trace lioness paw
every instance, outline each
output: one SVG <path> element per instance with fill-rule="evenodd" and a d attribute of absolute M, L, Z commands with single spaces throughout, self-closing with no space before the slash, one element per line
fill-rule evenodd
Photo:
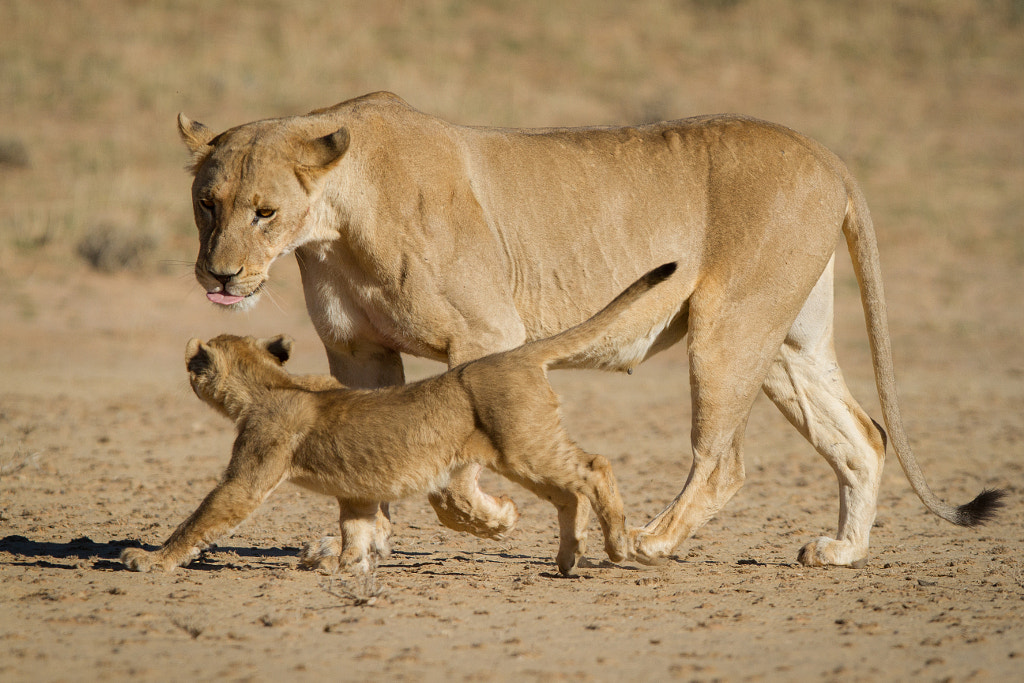
<path fill-rule="evenodd" d="M 629 543 L 631 549 L 630 558 L 644 565 L 653 566 L 664 564 L 668 560 L 668 556 L 674 548 L 666 548 L 664 543 L 659 542 L 659 538 L 647 531 L 642 527 L 630 529 L 628 533 Z"/>
<path fill-rule="evenodd" d="M 365 548 L 354 547 L 344 550 L 342 537 L 328 536 L 309 543 L 305 544 L 300 555 L 299 562 L 302 567 L 324 573 L 335 573 L 341 570 L 357 573 L 370 573 L 376 565 L 376 554 L 369 547 Z"/>
<path fill-rule="evenodd" d="M 329 573 L 335 573 L 340 568 L 340 557 L 342 550 L 342 538 L 335 536 L 329 536 L 304 544 L 299 559 L 299 564 L 304 568 Z"/>
<path fill-rule="evenodd" d="M 179 565 L 165 557 L 158 551 L 154 552 L 150 552 L 137 548 L 125 548 L 120 555 L 121 562 L 129 569 L 133 571 L 144 572 L 159 571 L 168 572 L 172 571 Z"/>
<path fill-rule="evenodd" d="M 866 548 L 862 549 L 857 548 L 849 541 L 840 541 L 825 537 L 820 537 L 806 545 L 799 551 L 798 560 L 802 565 L 816 567 L 834 565 L 856 568 L 863 567 L 866 563 Z"/>
<path fill-rule="evenodd" d="M 633 554 L 632 549 L 632 540 L 625 534 L 619 535 L 611 535 L 606 538 L 605 547 L 605 551 L 611 561 L 615 563 L 630 559 Z"/>

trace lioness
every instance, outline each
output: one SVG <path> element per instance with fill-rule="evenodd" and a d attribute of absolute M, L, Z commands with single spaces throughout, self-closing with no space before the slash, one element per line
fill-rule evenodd
<path fill-rule="evenodd" d="M 204 343 L 192 338 L 185 349 L 190 383 L 197 396 L 234 421 L 239 431 L 222 481 L 156 552 L 128 547 L 120 557 L 131 570 L 171 569 L 190 562 L 201 550 L 224 532 L 236 527 L 285 480 L 338 499 L 342 510 L 372 515 L 377 501 L 390 501 L 443 486 L 450 473 L 471 464 L 487 466 L 556 505 L 561 542 L 556 559 L 560 573 L 569 574 L 583 549 L 589 508 L 592 504 L 605 536 L 605 551 L 614 562 L 630 556 L 622 502 L 610 465 L 604 457 L 583 452 L 564 432 L 556 396 L 547 380 L 548 366 L 588 350 L 631 305 L 677 269 L 671 262 L 645 275 L 588 321 L 552 337 L 463 364 L 439 376 L 412 384 L 375 390 L 321 389 L 308 379 L 297 380 L 281 367 L 289 357 L 292 341 L 284 336 L 261 340 L 222 335 Z M 365 533 L 368 527 L 345 528 L 350 519 L 343 511 L 341 525 L 346 541 L 339 563 L 345 567 L 369 570 L 371 546 L 385 540 Z"/>
<path fill-rule="evenodd" d="M 742 436 L 755 395 L 761 389 L 831 465 L 839 480 L 839 520 L 836 538 L 820 537 L 800 549 L 799 560 L 808 565 L 855 565 L 866 559 L 885 451 L 885 436 L 849 393 L 833 350 L 833 263 L 838 238 L 845 234 L 860 286 L 883 416 L 898 458 L 913 489 L 931 511 L 954 524 L 975 525 L 991 516 L 1002 494 L 992 490 L 957 508 L 933 495 L 918 468 L 900 420 L 876 240 L 864 195 L 844 164 L 821 144 L 781 126 L 737 116 L 702 117 L 635 127 L 521 130 L 456 126 L 417 111 L 392 94 L 379 92 L 300 116 L 252 122 L 218 134 L 180 114 L 179 132 L 194 157 L 192 195 L 201 244 L 194 272 L 211 301 L 234 308 L 253 306 L 278 255 L 296 251 L 309 314 L 326 348 L 331 374 L 347 385 L 369 387 L 403 383 L 401 352 L 443 360 L 451 366 L 563 330 L 585 319 L 627 283 L 661 262 L 678 261 L 680 274 L 617 321 L 600 344 L 562 364 L 628 370 L 687 335 L 692 399 L 692 468 L 680 495 L 635 538 L 638 556 L 663 559 L 719 510 L 743 484 Z M 443 523 L 483 535 L 501 535 L 515 521 L 511 507 L 487 505 L 470 466 L 430 499 Z"/>

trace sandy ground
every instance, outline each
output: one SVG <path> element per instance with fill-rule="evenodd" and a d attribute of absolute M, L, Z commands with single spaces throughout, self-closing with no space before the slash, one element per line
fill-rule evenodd
<path fill-rule="evenodd" d="M 486 487 L 514 495 L 524 512 L 520 530 L 507 544 L 490 543 L 440 527 L 424 499 L 395 504 L 394 555 L 377 569 L 372 584 L 297 569 L 300 544 L 333 530 L 333 502 L 292 487 L 281 488 L 237 533 L 188 567 L 169 575 L 132 574 L 116 560 L 125 545 L 159 545 L 214 484 L 229 455 L 233 427 L 195 399 L 186 385 L 182 354 L 187 338 L 223 332 L 295 335 L 293 371 L 324 372 L 325 359 L 305 315 L 292 262 L 275 266 L 275 297 L 248 314 L 228 315 L 207 305 L 185 266 L 171 275 L 100 275 L 17 258 L 3 264 L 0 336 L 0 676 L 2 680 L 320 679 L 367 680 L 1016 680 L 1024 674 L 1021 460 L 1024 363 L 1016 347 L 1021 315 L 1013 274 L 964 264 L 945 297 L 933 294 L 954 254 L 935 253 L 926 267 L 909 252 L 890 254 L 892 312 L 906 418 L 920 460 L 936 491 L 960 503 L 987 486 L 1007 487 L 1011 497 L 997 523 L 974 531 L 955 528 L 928 514 L 912 494 L 893 458 L 887 467 L 869 564 L 861 569 L 807 569 L 795 563 L 797 548 L 816 535 L 835 533 L 836 483 L 828 468 L 762 397 L 747 428 L 748 485 L 669 564 L 655 568 L 607 564 L 596 550 L 574 578 L 560 578 L 554 565 L 556 522 L 550 506 L 490 474 Z M 648 520 L 679 491 L 689 466 L 686 359 L 680 346 L 650 361 L 631 377 L 589 372 L 554 373 L 570 430 L 584 446 L 613 460 L 631 522 Z M 837 327 L 840 356 L 854 391 L 877 416 L 859 305 L 846 266 L 841 267 Z M 410 376 L 431 375 L 439 366 L 411 359 Z"/>
<path fill-rule="evenodd" d="M 180 2 L 7 0 L 0 3 L 0 485 L 0 682 L 79 680 L 767 680 L 1024 681 L 1024 360 L 1024 229 L 1024 6 L 1020 0 L 813 2 L 711 0 L 551 2 Z M 284 486 L 237 533 L 190 567 L 169 575 L 130 574 L 116 560 L 125 544 L 155 547 L 196 507 L 227 463 L 233 428 L 194 397 L 186 385 L 182 351 L 188 338 L 229 332 L 296 336 L 294 371 L 324 372 L 325 358 L 304 311 L 293 262 L 275 267 L 273 296 L 248 315 L 228 315 L 207 304 L 183 260 L 195 253 L 184 153 L 173 127 L 178 110 L 219 129 L 257 118 L 299 113 L 378 89 L 393 90 L 424 111 L 464 124 L 534 126 L 618 123 L 731 111 L 772 119 L 811 134 L 841 154 L 864 185 L 879 232 L 905 423 L 932 488 L 949 501 L 966 502 L 984 487 L 1004 487 L 1010 495 L 997 523 L 975 530 L 956 529 L 924 511 L 891 457 L 884 479 L 869 563 L 862 569 L 806 569 L 794 563 L 799 547 L 817 535 L 834 533 L 838 502 L 833 473 L 764 398 L 758 401 L 746 432 L 748 482 L 724 510 L 663 567 L 609 566 L 596 552 L 573 579 L 556 576 L 556 521 L 551 507 L 491 475 L 485 487 L 514 495 L 524 516 L 515 538 L 501 545 L 446 530 L 421 498 L 395 503 L 395 552 L 369 584 L 298 570 L 300 545 L 333 530 L 333 502 Z M 688 471 L 689 401 L 683 348 L 677 347 L 641 367 L 632 377 L 585 372 L 554 373 L 570 431 L 585 447 L 612 459 L 633 524 L 652 518 L 679 492 Z M 847 380 L 870 414 L 879 417 L 856 286 L 845 254 L 838 259 L 837 347 Z M 139 270 L 104 276 L 88 270 L 76 247 L 110 230 L 149 245 Z M 409 376 L 435 373 L 439 366 L 411 359 Z"/>

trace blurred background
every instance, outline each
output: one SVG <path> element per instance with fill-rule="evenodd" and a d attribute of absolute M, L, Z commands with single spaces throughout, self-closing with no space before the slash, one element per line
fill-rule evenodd
<path fill-rule="evenodd" d="M 190 273 L 196 250 L 185 153 L 174 124 L 179 110 L 219 131 L 255 119 L 302 113 L 375 90 L 392 90 L 421 110 L 461 124 L 532 127 L 638 123 L 710 113 L 738 112 L 780 122 L 819 139 L 845 159 L 865 189 L 880 237 L 898 369 L 925 365 L 953 376 L 943 379 L 946 392 L 987 372 L 990 381 L 1019 387 L 1024 374 L 1018 339 L 1024 323 L 1024 275 L 1024 0 L 685 0 L 501 1 L 367 2 L 274 1 L 8 0 L 0 4 L 0 206 L 0 288 L 6 292 L 5 319 L 17 329 L 44 324 L 77 336 L 111 314 L 83 311 L 76 277 L 86 278 L 98 303 L 104 277 L 128 278 L 112 290 L 170 288 L 180 292 L 181 313 L 153 303 L 152 319 L 131 324 L 153 330 L 205 306 Z M 874 394 L 855 282 L 846 257 L 839 258 L 837 324 L 841 355 L 853 352 L 865 394 Z M 276 304 L 291 317 L 279 326 L 295 333 L 309 331 L 294 265 L 275 267 Z M 4 338 L 17 347 L 36 343 L 10 329 Z M 62 307 L 52 305 L 61 290 Z"/>
<path fill-rule="evenodd" d="M 53 258 L 113 269 L 195 258 L 184 151 L 174 128 L 179 110 L 217 130 L 254 119 L 301 113 L 374 90 L 393 90 L 417 108 L 464 125 L 547 126 L 638 123 L 728 110 L 780 122 L 820 139 L 844 158 L 865 186 L 885 249 L 926 240 L 968 255 L 1019 268 L 1024 257 L 1024 3 L 1020 0 L 826 0 L 522 1 L 330 2 L 303 0 L 244 2 L 5 0 L 0 6 L 0 204 L 0 265 L 13 258 Z"/>

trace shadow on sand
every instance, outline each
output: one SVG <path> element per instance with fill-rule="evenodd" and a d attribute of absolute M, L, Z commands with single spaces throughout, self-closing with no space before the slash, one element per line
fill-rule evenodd
<path fill-rule="evenodd" d="M 15 557 L 8 563 L 13 565 L 68 569 L 85 568 L 126 570 L 119 560 L 120 552 L 127 547 L 137 547 L 155 551 L 159 546 L 141 544 L 138 540 L 112 540 L 105 542 L 97 542 L 83 535 L 68 542 L 36 541 L 17 534 L 0 538 L 0 553 L 8 553 Z M 299 554 L 299 548 L 262 548 L 217 546 L 210 551 L 232 553 L 238 557 L 258 559 L 294 557 Z M 191 569 L 220 569 L 226 566 L 222 563 L 209 561 L 213 558 L 201 557 L 189 564 Z"/>

